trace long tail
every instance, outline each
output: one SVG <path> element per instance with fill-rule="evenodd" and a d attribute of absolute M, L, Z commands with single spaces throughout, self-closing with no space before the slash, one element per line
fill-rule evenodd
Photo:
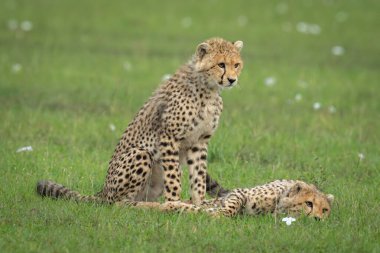
<path fill-rule="evenodd" d="M 207 172 L 206 179 L 206 190 L 209 195 L 213 197 L 223 197 L 227 195 L 230 191 L 230 190 L 224 188 L 216 181 L 212 179 L 208 173 Z"/>
<path fill-rule="evenodd" d="M 64 186 L 60 184 L 56 183 L 52 181 L 39 181 L 37 184 L 37 193 L 43 197 L 50 197 L 56 199 L 60 198 L 72 200 L 80 202 L 105 203 L 104 199 L 98 196 L 85 196 L 80 194 L 79 192 L 71 190 Z"/>

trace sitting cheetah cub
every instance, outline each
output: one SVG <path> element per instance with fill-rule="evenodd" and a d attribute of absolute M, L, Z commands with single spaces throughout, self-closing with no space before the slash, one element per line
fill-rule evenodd
<path fill-rule="evenodd" d="M 223 197 L 203 201 L 201 205 L 197 206 L 182 202 L 168 202 L 163 204 L 159 204 L 155 206 L 151 205 L 137 205 L 137 207 L 144 207 L 155 208 L 164 211 L 206 212 L 214 216 L 224 216 L 231 217 L 239 214 L 254 215 L 272 213 L 282 213 L 297 216 L 303 214 L 310 217 L 314 217 L 317 220 L 327 218 L 330 214 L 331 206 L 334 199 L 334 195 L 321 193 L 314 185 L 306 183 L 302 181 L 288 180 L 277 180 L 270 183 L 250 188 L 240 188 L 232 190 Z"/>
<path fill-rule="evenodd" d="M 56 198 L 60 197 L 80 201 L 90 201 L 111 203 L 120 202 L 131 205 L 140 201 L 153 201 L 163 193 L 166 201 L 179 201 L 181 192 L 181 172 L 180 163 L 187 163 L 189 170 L 192 202 L 197 205 L 204 200 L 206 189 L 207 165 L 207 151 L 209 139 L 217 128 L 219 119 L 223 106 L 220 94 L 221 90 L 236 85 L 243 65 L 240 53 L 243 46 L 243 41 L 230 42 L 220 38 L 212 38 L 198 45 L 195 53 L 191 60 L 177 71 L 169 80 L 165 81 L 145 104 L 128 126 L 117 146 L 109 164 L 108 173 L 102 191 L 93 196 L 84 196 L 63 186 L 50 181 L 40 181 L 37 185 L 37 191 L 40 195 Z"/>

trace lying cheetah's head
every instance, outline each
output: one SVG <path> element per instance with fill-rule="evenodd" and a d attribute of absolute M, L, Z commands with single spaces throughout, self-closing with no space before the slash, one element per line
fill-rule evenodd
<path fill-rule="evenodd" d="M 318 220 L 326 218 L 330 215 L 331 206 L 334 199 L 334 196 L 330 194 L 325 194 L 319 191 L 315 186 L 311 184 L 307 184 L 301 181 L 297 181 L 284 195 L 280 200 L 278 205 L 279 211 L 295 215 L 304 214 L 308 216 L 313 217 Z"/>
<path fill-rule="evenodd" d="M 243 62 L 240 56 L 240 52 L 243 46 L 243 42 L 241 41 L 230 42 L 220 38 L 212 38 L 198 45 L 195 56 L 196 61 L 195 65 L 197 72 L 205 72 L 209 86 L 222 88 L 231 87 L 237 84 L 238 78 L 243 67 Z"/>

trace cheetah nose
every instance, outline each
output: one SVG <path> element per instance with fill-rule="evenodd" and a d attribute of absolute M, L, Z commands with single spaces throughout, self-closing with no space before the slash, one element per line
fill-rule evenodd
<path fill-rule="evenodd" d="M 321 219 L 322 218 L 316 217 L 314 217 L 316 221 L 320 221 Z"/>
<path fill-rule="evenodd" d="M 236 80 L 237 79 L 227 78 L 230 84 L 233 84 Z"/>

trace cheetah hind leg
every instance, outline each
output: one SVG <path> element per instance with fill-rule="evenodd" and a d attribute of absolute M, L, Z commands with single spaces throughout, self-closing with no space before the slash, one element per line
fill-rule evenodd
<path fill-rule="evenodd" d="M 205 213 L 211 217 L 218 218 L 222 216 L 227 216 L 220 210 L 222 209 L 216 207 L 212 208 L 206 206 L 204 207 L 198 206 L 191 204 L 178 201 L 169 201 L 164 203 L 154 202 L 148 202 L 130 201 L 127 200 L 123 201 L 116 202 L 116 206 L 125 206 L 140 209 L 144 209 L 157 210 L 162 212 L 183 213 Z"/>
<path fill-rule="evenodd" d="M 135 201 L 131 201 L 126 199 L 121 201 L 115 202 L 115 205 L 121 207 L 131 207 L 141 209 L 160 209 L 161 204 L 158 202 L 149 202 Z"/>
<path fill-rule="evenodd" d="M 134 148 L 116 157 L 115 156 L 110 164 L 105 187 L 102 193 L 109 203 L 123 202 L 125 205 L 129 201 L 133 206 L 133 203 L 139 201 L 138 195 L 144 192 L 152 172 L 152 166 L 153 162 L 150 153 L 141 149 Z"/>
<path fill-rule="evenodd" d="M 188 213 L 204 213 L 212 217 L 217 218 L 224 216 L 227 216 L 222 212 L 220 211 L 223 210 L 217 207 L 210 207 L 207 205 L 203 206 L 203 205 L 199 206 L 192 204 L 177 201 L 175 202 L 166 202 L 162 204 L 160 204 L 159 209 L 161 211 L 169 212 Z"/>

